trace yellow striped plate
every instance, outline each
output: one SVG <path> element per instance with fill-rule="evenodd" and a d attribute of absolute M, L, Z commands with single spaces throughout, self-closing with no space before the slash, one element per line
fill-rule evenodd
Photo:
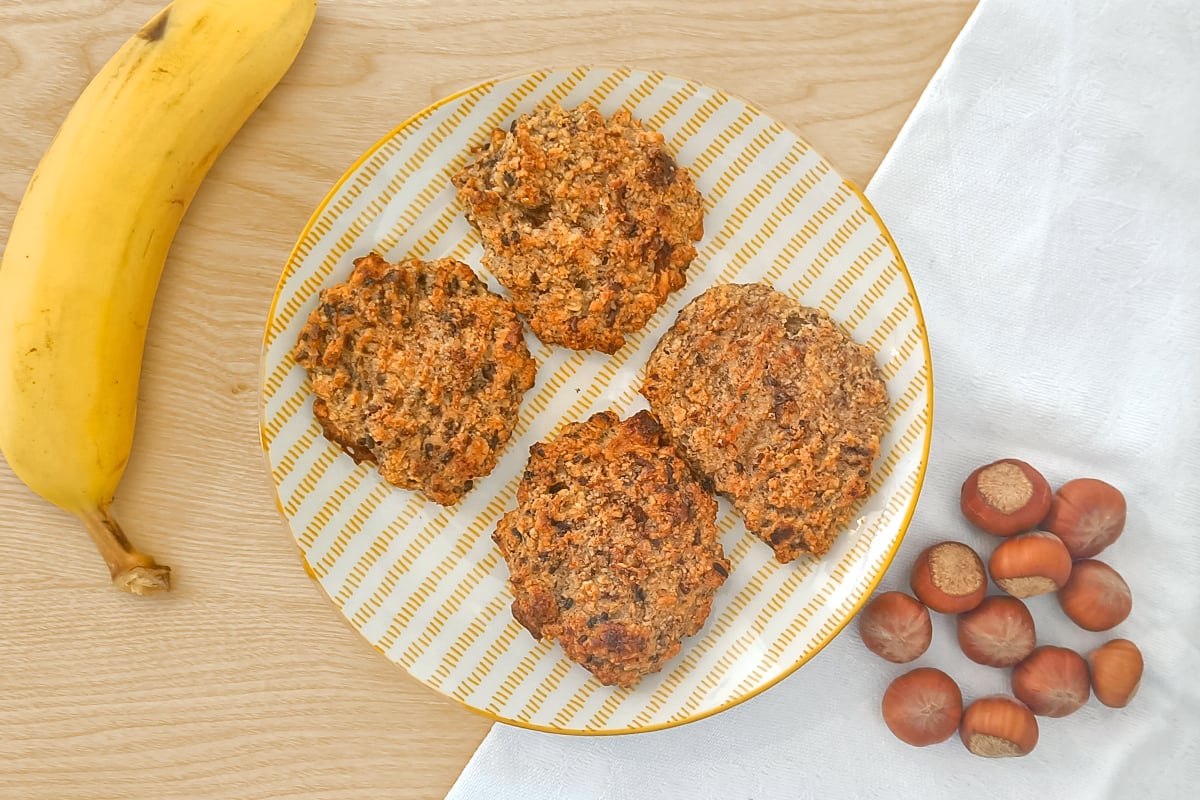
<path fill-rule="evenodd" d="M 347 620 L 382 654 L 434 689 L 487 716 L 524 727 L 568 733 L 621 733 L 669 727 L 726 709 L 783 679 L 829 642 L 861 606 L 895 554 L 916 503 L 928 455 L 932 389 L 927 341 L 916 295 L 895 245 L 864 197 L 803 140 L 761 111 L 716 89 L 653 71 L 586 67 L 543 71 L 491 81 L 444 99 L 404 123 L 363 156 L 331 191 L 303 232 L 283 272 L 268 319 L 264 344 L 262 436 L 279 502 L 309 571 Z M 566 423 L 608 408 L 625 415 L 643 406 L 636 389 L 648 353 L 684 303 L 715 282 L 765 280 L 806 304 L 822 306 L 856 338 L 877 349 L 893 401 L 872 495 L 826 559 L 780 566 L 722 502 L 720 525 L 733 568 L 705 629 L 685 642 L 682 653 L 632 691 L 603 687 L 553 645 L 537 642 L 512 619 L 506 567 L 489 537 L 499 516 L 512 505 L 529 446 Z M 539 365 L 538 382 L 525 399 L 517 429 L 497 468 L 456 507 L 444 508 L 382 482 L 371 466 L 358 466 L 323 438 L 311 412 L 310 384 L 289 353 L 321 288 L 346 279 L 352 259 L 374 248 L 394 260 L 406 255 L 459 258 L 480 271 L 481 248 L 456 201 L 450 177 L 490 130 L 550 99 L 569 107 L 588 100 L 608 114 L 623 107 L 665 135 L 669 147 L 692 172 L 707 204 L 704 236 L 686 286 L 616 355 L 583 354 L 528 341 Z"/>

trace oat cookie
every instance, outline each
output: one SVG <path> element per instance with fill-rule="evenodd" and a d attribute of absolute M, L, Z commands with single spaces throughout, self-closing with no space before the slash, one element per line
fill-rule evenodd
<path fill-rule="evenodd" d="M 522 325 L 510 302 L 492 293 L 467 265 L 447 258 L 427 263 L 411 258 L 392 265 L 374 253 L 356 260 L 349 281 L 323 290 L 299 337 L 293 356 L 309 372 L 315 396 L 313 410 L 327 437 L 342 446 L 356 461 L 373 461 L 385 479 L 402 488 L 419 490 L 444 506 L 458 501 L 472 487 L 472 480 L 490 473 L 514 428 L 523 394 L 534 382 L 537 368 L 525 344 Z"/>
<path fill-rule="evenodd" d="M 594 349 L 612 354 L 624 344 L 625 334 L 640 330 L 669 293 L 681 287 L 703 232 L 703 201 L 688 171 L 675 163 L 660 133 L 646 130 L 624 110 L 616 112 L 608 121 L 595 107 L 585 104 L 571 111 L 552 104 L 518 117 L 508 130 L 495 130 L 453 180 L 470 222 L 480 231 L 484 249 L 483 263 L 511 293 L 515 305 L 542 341 L 577 349 Z"/>
<path fill-rule="evenodd" d="M 657 671 L 681 650 L 681 640 L 698 632 L 708 616 L 716 590 L 728 575 L 730 564 L 723 552 L 715 525 L 716 503 L 700 486 L 664 438 L 662 428 L 649 412 L 643 411 L 622 422 L 611 412 L 598 413 L 584 422 L 567 425 L 555 439 L 531 446 L 529 461 L 518 490 L 518 507 L 500 519 L 493 537 L 510 568 L 514 617 L 537 638 L 558 639 L 568 657 L 584 666 L 606 685 L 632 686 L 644 675 Z"/>
<path fill-rule="evenodd" d="M 806 307 L 763 284 L 715 286 L 687 304 L 651 354 L 642 391 L 675 445 L 694 470 L 729 499 L 744 517 L 748 529 L 773 547 L 777 560 L 786 563 L 805 553 L 819 556 L 826 553 L 857 505 L 869 493 L 869 477 L 880 447 L 888 401 L 885 384 L 871 349 L 852 341 L 819 309 Z"/>

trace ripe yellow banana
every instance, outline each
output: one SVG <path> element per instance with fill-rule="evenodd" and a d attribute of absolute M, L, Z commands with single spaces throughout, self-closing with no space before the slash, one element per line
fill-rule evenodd
<path fill-rule="evenodd" d="M 174 0 L 133 36 L 98 73 L 72 108 L 33 175 L 17 213 L 0 264 L 0 450 L 15 474 L 39 495 L 81 518 L 106 561 L 117 586 L 138 595 L 169 588 L 169 569 L 132 547 L 108 511 L 131 451 L 144 337 L 165 258 L 178 226 L 199 185 L 220 152 L 293 63 L 315 16 L 316 0 Z"/>

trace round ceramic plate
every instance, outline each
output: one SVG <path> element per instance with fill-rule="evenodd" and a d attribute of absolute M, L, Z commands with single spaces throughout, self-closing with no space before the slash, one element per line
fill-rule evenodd
<path fill-rule="evenodd" d="M 928 454 L 932 390 L 929 354 L 918 302 L 898 251 L 863 195 L 805 142 L 771 117 L 735 97 L 686 79 L 641 70 L 588 67 L 545 71 L 493 80 L 444 99 L 402 124 L 361 158 L 332 190 L 303 232 L 283 272 L 268 319 L 264 343 L 262 439 L 281 508 L 309 571 L 344 617 L 385 657 L 434 689 L 498 721 L 563 733 L 623 733 L 663 728 L 701 718 L 742 702 L 795 671 L 836 635 L 862 605 L 894 556 L 915 506 Z M 636 391 L 647 356 L 684 303 L 715 283 L 765 281 L 800 301 L 826 309 L 852 337 L 876 349 L 892 400 L 872 493 L 826 557 L 780 565 L 722 500 L 719 525 L 733 567 L 706 624 L 663 669 L 629 690 L 603 686 L 552 643 L 535 641 L 512 617 L 506 567 L 490 537 L 498 518 L 515 504 L 515 491 L 530 445 L 553 434 L 564 424 L 609 408 L 624 416 L 646 406 Z M 310 384 L 289 353 L 322 288 L 346 280 L 355 258 L 375 249 L 393 261 L 405 256 L 460 258 L 483 275 L 479 238 L 465 219 L 450 180 L 475 145 L 525 111 L 554 100 L 569 108 L 587 100 L 608 115 L 622 107 L 665 136 L 668 147 L 693 174 L 706 202 L 705 233 L 685 286 L 617 354 L 579 353 L 527 340 L 539 367 L 537 382 L 525 397 L 517 428 L 496 469 L 458 504 L 448 509 L 384 482 L 371 465 L 358 465 L 323 436 L 312 414 Z"/>

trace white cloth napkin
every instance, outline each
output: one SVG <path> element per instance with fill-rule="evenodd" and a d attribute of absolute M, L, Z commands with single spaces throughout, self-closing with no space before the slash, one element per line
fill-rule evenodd
<path fill-rule="evenodd" d="M 1200 796 L 1200 260 L 1200 3 L 1140 0 L 983 0 L 919 103 L 868 191 L 905 255 L 923 303 L 934 355 L 935 425 L 926 485 L 908 536 L 880 589 L 906 588 L 908 568 L 921 548 L 944 537 L 968 541 L 987 555 L 996 541 L 969 528 L 957 509 L 958 487 L 971 468 L 1007 455 L 1029 460 L 1056 486 L 1075 476 L 1100 477 L 1125 490 L 1130 509 L 1125 535 L 1100 557 L 1122 572 L 1134 592 L 1133 614 L 1109 635 L 1083 632 L 1067 621 L 1051 595 L 1030 600 L 1041 641 L 1087 651 L 1112 637 L 1129 637 L 1142 647 L 1147 669 L 1139 694 L 1126 710 L 1108 709 L 1093 699 L 1072 717 L 1040 720 L 1041 742 L 1027 758 L 996 761 L 970 756 L 957 738 L 920 750 L 894 740 L 880 718 L 879 701 L 889 681 L 910 667 L 885 663 L 864 649 L 854 623 L 812 661 L 774 689 L 715 717 L 661 732 L 613 737 L 567 737 L 496 725 L 449 794 L 455 800 L 557 798 L 939 798 L 1060 797 L 1163 798 Z M 1008 672 L 974 665 L 958 652 L 951 618 L 938 617 L 931 650 L 911 666 L 936 665 L 958 679 L 966 699 L 1008 690 Z"/>

